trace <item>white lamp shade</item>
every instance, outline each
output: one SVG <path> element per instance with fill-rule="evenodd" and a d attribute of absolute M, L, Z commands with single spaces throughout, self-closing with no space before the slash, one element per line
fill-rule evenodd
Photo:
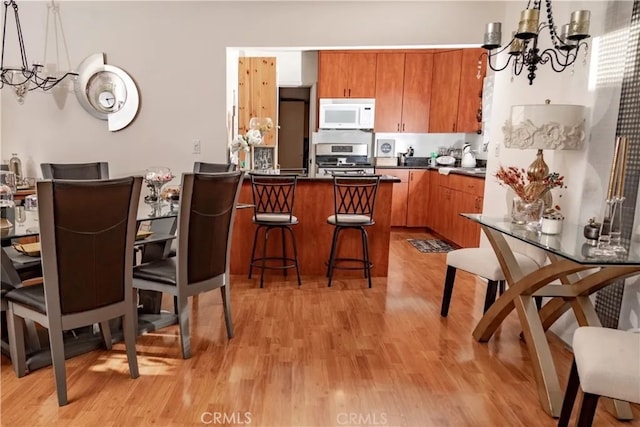
<path fill-rule="evenodd" d="M 511 107 L 511 114 L 503 128 L 505 146 L 509 148 L 532 149 L 580 149 L 585 139 L 585 107 L 577 105 L 545 104 L 519 105 Z"/>

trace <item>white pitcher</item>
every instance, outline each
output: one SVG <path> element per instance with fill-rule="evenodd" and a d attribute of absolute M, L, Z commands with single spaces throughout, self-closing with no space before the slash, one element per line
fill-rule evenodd
<path fill-rule="evenodd" d="M 463 153 L 461 161 L 461 167 L 466 168 L 472 168 L 476 166 L 476 159 L 474 154 L 472 150 L 471 149 L 471 145 L 469 144 L 465 144 L 463 149 Z"/>

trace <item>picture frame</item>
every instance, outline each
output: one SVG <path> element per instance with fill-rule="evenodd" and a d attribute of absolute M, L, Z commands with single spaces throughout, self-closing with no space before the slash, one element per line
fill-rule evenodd
<path fill-rule="evenodd" d="M 274 170 L 276 165 L 275 164 L 275 146 L 251 146 L 251 162 L 253 170 Z"/>

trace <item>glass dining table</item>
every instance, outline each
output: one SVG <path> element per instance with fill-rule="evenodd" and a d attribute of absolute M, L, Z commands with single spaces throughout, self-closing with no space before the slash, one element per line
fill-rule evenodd
<path fill-rule="evenodd" d="M 563 313 L 572 310 L 580 326 L 602 326 L 589 295 L 615 282 L 640 274 L 640 242 L 632 241 L 614 250 L 586 240 L 583 234 L 583 226 L 565 223 L 560 234 L 548 235 L 512 223 L 510 219 L 491 217 L 480 214 L 460 214 L 468 219 L 479 224 L 486 235 L 499 261 L 509 287 L 485 313 L 473 331 L 473 337 L 480 342 L 488 341 L 511 312 L 516 310 L 533 366 L 539 400 L 544 410 L 553 417 L 559 417 L 563 396 L 545 332 Z M 549 263 L 525 276 L 517 263 L 506 237 L 512 238 L 544 250 Z M 613 400 L 615 415 L 620 419 L 632 419 L 629 403 Z M 538 312 L 534 297 L 546 297 L 550 298 Z"/>

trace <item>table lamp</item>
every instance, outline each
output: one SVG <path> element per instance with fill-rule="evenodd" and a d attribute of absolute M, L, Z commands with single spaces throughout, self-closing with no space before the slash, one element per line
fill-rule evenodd
<path fill-rule="evenodd" d="M 503 128 L 505 146 L 509 148 L 530 149 L 537 149 L 536 159 L 528 166 L 527 175 L 529 182 L 525 188 L 526 192 L 530 191 L 536 193 L 545 185 L 544 180 L 549 174 L 549 169 L 543 158 L 543 150 L 575 150 L 581 148 L 585 138 L 585 107 L 580 105 L 552 104 L 546 99 L 545 104 L 515 105 L 511 107 L 511 113 Z M 551 194 L 548 190 L 542 197 L 546 209 L 552 208 L 553 204 Z"/>

